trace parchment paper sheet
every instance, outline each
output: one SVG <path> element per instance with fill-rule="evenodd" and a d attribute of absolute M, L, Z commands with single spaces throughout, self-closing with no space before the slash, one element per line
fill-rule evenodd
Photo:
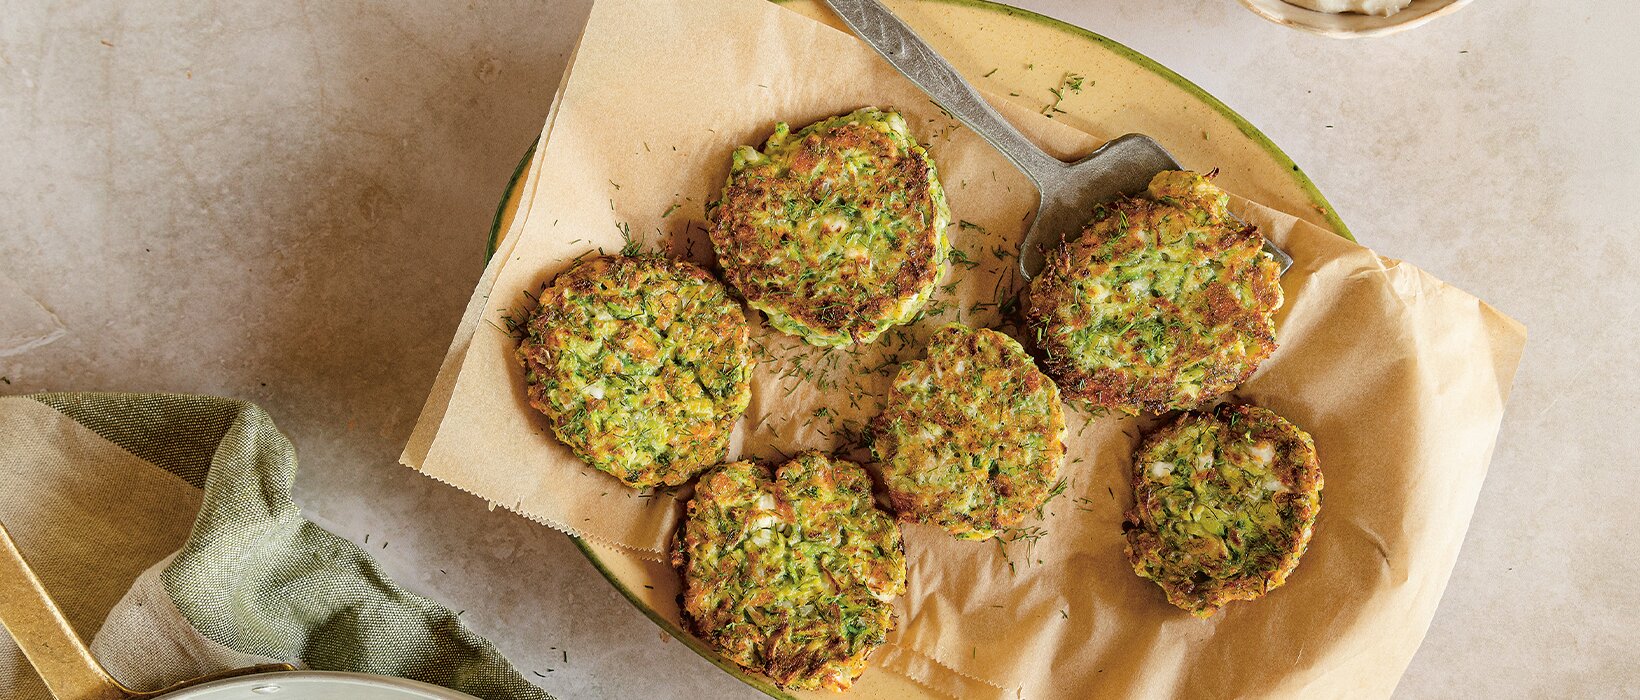
<path fill-rule="evenodd" d="M 1389 694 L 1424 635 L 1461 544 L 1490 458 L 1525 329 L 1464 292 L 1280 212 L 1238 199 L 1235 208 L 1293 255 L 1296 265 L 1282 278 L 1288 301 L 1277 322 L 1281 348 L 1232 398 L 1269 407 L 1313 433 L 1327 483 L 1310 551 L 1287 585 L 1255 603 L 1237 603 L 1207 622 L 1168 606 L 1157 586 L 1132 574 L 1122 553 L 1121 514 L 1130 503 L 1129 457 L 1149 419 L 1095 418 L 1070 410 L 1068 491 L 1049 506 L 1040 537 L 999 545 L 956 541 L 931 527 L 905 527 L 910 579 L 899 628 L 873 663 L 947 694 L 964 697 L 1245 696 L 1378 697 Z M 675 255 L 710 264 L 703 207 L 722 187 L 733 146 L 761 143 L 780 119 L 794 126 L 870 104 L 902 110 L 937 164 L 953 209 L 953 243 L 972 263 L 956 264 L 924 321 L 856 352 L 816 350 L 753 322 L 761 356 L 748 415 L 737 430 L 730 456 L 776 457 L 803 449 L 839 450 L 871 415 L 899 360 L 921 357 L 923 338 L 945 321 L 1008 326 L 996 302 L 1011 297 L 1013 258 L 1036 198 L 1032 186 L 987 145 L 956 124 L 855 39 L 761 0 L 599 0 L 528 180 L 520 216 L 481 282 L 403 461 L 423 472 L 563 530 L 659 559 L 679 516 L 681 493 L 639 494 L 574 459 L 527 404 L 513 340 L 495 324 L 524 310 L 526 297 L 583 254 L 622 247 L 618 224 Z M 1004 115 L 1062 158 L 1086 153 L 1100 140 L 1008 103 Z"/>

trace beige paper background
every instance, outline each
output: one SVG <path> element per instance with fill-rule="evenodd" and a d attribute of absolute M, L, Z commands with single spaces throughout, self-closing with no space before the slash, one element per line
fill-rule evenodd
<path fill-rule="evenodd" d="M 1121 550 L 1120 515 L 1129 503 L 1127 468 L 1142 422 L 1071 414 L 1069 490 L 1049 508 L 1044 538 L 1007 547 L 954 541 L 927 527 L 906 527 L 911 574 L 899 631 L 874 662 L 942 692 L 963 697 L 1124 695 L 1210 697 L 1265 695 L 1386 696 L 1424 635 L 1468 525 L 1524 338 L 1524 329 L 1465 293 L 1292 217 L 1237 199 L 1236 209 L 1289 251 L 1297 262 L 1282 280 L 1289 300 L 1277 323 L 1281 348 L 1234 397 L 1273 408 L 1315 435 L 1328 485 L 1311 549 L 1288 585 L 1255 604 L 1235 604 L 1205 623 L 1167 605 L 1154 585 L 1131 574 Z M 475 295 L 476 316 L 463 326 L 437 385 L 451 392 L 425 412 L 404 461 L 423 472 L 567 531 L 658 559 L 677 520 L 677 502 L 667 493 L 647 499 L 574 460 L 527 405 L 511 339 L 492 325 L 583 252 L 621 247 L 618 222 L 697 262 L 711 260 L 702 229 L 703 203 L 718 194 L 733 146 L 761 142 L 777 119 L 799 124 L 869 104 L 901 109 L 939 166 L 956 219 L 978 224 L 953 230 L 953 242 L 978 264 L 953 269 L 951 290 L 935 297 L 953 309 L 855 354 L 814 350 L 753 324 L 768 351 L 755 376 L 753 401 L 730 454 L 762 456 L 844 446 L 847 425 L 868 419 L 898 357 L 919 357 L 923 335 L 947 320 L 993 325 L 999 313 L 969 306 L 1007 288 L 1013 261 L 992 255 L 1020 238 L 1036 195 L 1027 182 L 972 134 L 954 124 L 853 38 L 758 0 L 700 3 L 603 0 L 596 5 L 544 150 L 532 169 L 521 218 Z M 1085 153 L 1099 140 L 1005 104 L 1005 114 L 1061 157 Z M 812 415 L 822 405 L 837 413 L 830 421 Z"/>

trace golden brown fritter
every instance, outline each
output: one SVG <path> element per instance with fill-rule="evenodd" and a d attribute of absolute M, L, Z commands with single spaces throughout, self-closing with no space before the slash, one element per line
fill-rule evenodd
<path fill-rule="evenodd" d="M 1323 480 L 1312 439 L 1307 433 L 1265 408 L 1224 404 L 1207 414 L 1188 413 L 1146 438 L 1134 458 L 1133 481 L 1136 502 L 1124 525 L 1129 558 L 1138 574 L 1161 585 L 1170 603 L 1205 619 L 1231 600 L 1253 600 L 1284 583 L 1306 549 L 1319 508 Z"/>
<path fill-rule="evenodd" d="M 1227 211 L 1228 196 L 1195 172 L 1172 171 L 1157 174 L 1142 197 L 1127 198 L 1099 208 L 1081 236 L 1050 255 L 1045 270 L 1031 283 L 1028 315 L 1047 370 L 1067 397 L 1133 414 L 1143 410 L 1158 412 L 1202 406 L 1246 380 L 1276 347 L 1274 314 L 1283 302 L 1278 263 L 1262 248 L 1263 240 L 1256 230 L 1235 220 Z"/>
<path fill-rule="evenodd" d="M 540 295 L 539 305 L 524 327 L 518 355 L 525 365 L 530 403 L 547 416 L 554 434 L 582 460 L 636 488 L 681 484 L 723 458 L 733 425 L 749 406 L 752 365 L 748 324 L 739 304 L 729 296 L 726 288 L 697 265 L 653 256 L 608 256 L 589 259 L 558 276 Z"/>
<path fill-rule="evenodd" d="M 724 194 L 709 207 L 710 236 L 728 282 L 755 308 L 766 313 L 772 326 L 823 347 L 869 342 L 891 326 L 909 322 L 926 303 L 947 266 L 949 210 L 933 164 L 898 113 L 868 108 L 817 122 L 793 134 L 785 123 L 779 123 L 762 151 L 746 145 L 736 150 Z"/>
<path fill-rule="evenodd" d="M 864 669 L 870 654 L 883 643 L 896 622 L 891 600 L 905 591 L 906 566 L 898 523 L 874 506 L 869 477 L 860 466 L 807 451 L 779 467 L 772 478 L 768 468 L 752 462 L 732 462 L 708 472 L 699 481 L 674 545 L 672 559 L 684 579 L 680 605 L 686 628 L 724 656 L 745 668 L 764 673 L 782 688 L 846 690 Z"/>
<path fill-rule="evenodd" d="M 872 447 L 896 513 L 904 520 L 938 524 L 961 539 L 986 539 L 1020 525 L 1028 514 L 1042 508 L 1054 492 L 1065 453 L 1065 424 L 1058 390 L 1015 340 L 996 331 L 949 324 L 930 337 L 925 359 L 902 364 L 883 408 L 872 424 Z"/>

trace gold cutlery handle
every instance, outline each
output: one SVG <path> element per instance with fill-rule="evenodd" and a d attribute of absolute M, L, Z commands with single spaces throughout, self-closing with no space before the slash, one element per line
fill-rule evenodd
<path fill-rule="evenodd" d="M 0 522 L 0 620 L 57 700 L 113 700 L 127 698 L 129 694 L 101 668 L 24 559 L 5 526 Z"/>

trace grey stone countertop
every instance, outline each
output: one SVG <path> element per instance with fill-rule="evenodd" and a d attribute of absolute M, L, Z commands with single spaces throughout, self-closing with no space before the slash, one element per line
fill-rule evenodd
<path fill-rule="evenodd" d="M 0 283 L 0 313 L 37 315 L 41 333 L 0 346 L 0 393 L 52 390 L 183 391 L 239 396 L 263 405 L 298 445 L 303 466 L 296 497 L 318 523 L 368 546 L 407 587 L 446 602 L 542 685 L 564 697 L 752 697 L 757 695 L 661 632 L 608 585 L 566 538 L 415 474 L 395 463 L 480 269 L 494 206 L 522 152 L 535 137 L 587 9 L 588 1 L 216 3 L 14 0 L 0 18 Z M 1403 698 L 1603 697 L 1640 693 L 1633 649 L 1640 645 L 1637 432 L 1630 420 L 1640 388 L 1640 285 L 1635 208 L 1640 199 L 1640 4 L 1632 0 L 1486 0 L 1415 31 L 1371 41 L 1324 40 L 1263 22 L 1231 0 L 1019 0 L 1021 5 L 1106 34 L 1170 66 L 1238 110 L 1305 168 L 1365 244 L 1428 269 L 1527 324 L 1531 335 L 1473 525 L 1433 626 L 1397 692 Z"/>

